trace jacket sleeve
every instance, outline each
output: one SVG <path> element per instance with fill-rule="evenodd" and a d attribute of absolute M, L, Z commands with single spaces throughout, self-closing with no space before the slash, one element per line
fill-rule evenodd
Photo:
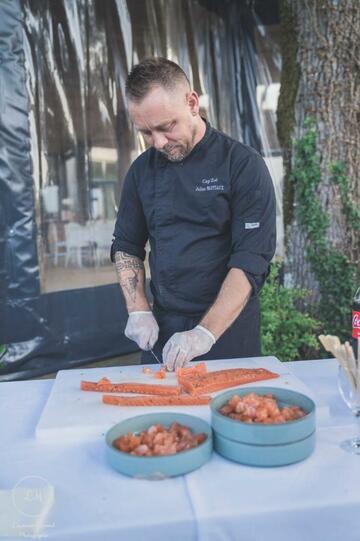
<path fill-rule="evenodd" d="M 134 167 L 131 166 L 125 178 L 114 231 L 114 237 L 111 248 L 111 259 L 113 263 L 115 259 L 115 252 L 122 251 L 144 260 L 146 254 L 145 247 L 148 237 L 148 231 L 142 206 L 137 189 Z"/>
<path fill-rule="evenodd" d="M 274 189 L 271 177 L 263 158 L 258 153 L 253 153 L 244 159 L 236 168 L 232 178 L 232 195 L 231 200 L 232 220 L 231 224 L 232 232 L 232 241 L 231 254 L 228 265 L 229 268 L 238 268 L 243 270 L 252 286 L 254 295 L 258 294 L 268 274 L 271 260 L 275 252 L 276 244 L 276 206 Z"/>

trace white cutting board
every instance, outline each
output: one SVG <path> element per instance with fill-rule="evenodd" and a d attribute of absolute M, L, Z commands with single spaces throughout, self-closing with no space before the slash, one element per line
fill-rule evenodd
<path fill-rule="evenodd" d="M 36 428 L 36 438 L 47 442 L 63 440 L 79 441 L 84 439 L 102 436 L 111 426 L 127 418 L 151 412 L 164 411 L 173 411 L 197 415 L 210 422 L 210 408 L 206 406 L 125 407 L 102 404 L 102 393 L 80 391 L 80 380 L 97 381 L 102 377 L 108 377 L 113 383 L 130 382 L 154 383 L 168 385 L 177 385 L 176 377 L 174 373 L 167 374 L 166 380 L 159 380 L 142 372 L 143 365 L 134 366 L 63 370 L 58 372 L 51 391 Z M 280 374 L 279 378 L 251 383 L 243 386 L 260 386 L 279 387 L 294 390 L 305 394 L 315 401 L 317 408 L 317 416 L 323 417 L 328 415 L 328 409 L 326 405 L 317 401 L 311 391 L 305 384 L 289 371 L 287 363 L 281 363 L 276 357 L 257 357 L 257 358 L 213 360 L 206 363 L 209 371 L 227 368 L 264 368 Z M 159 369 L 157 365 L 150 365 L 155 370 Z M 212 393 L 213 396 L 220 393 Z"/>

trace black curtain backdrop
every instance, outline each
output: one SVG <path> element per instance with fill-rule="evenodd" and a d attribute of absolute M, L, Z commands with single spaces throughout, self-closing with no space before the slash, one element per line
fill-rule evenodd
<path fill-rule="evenodd" d="M 44 261 L 48 249 L 47 222 L 42 193 L 47 186 L 57 186 L 64 201 L 76 198 L 76 207 L 70 219 L 81 225 L 95 223 L 91 203 L 92 162 L 89 157 L 94 148 L 117 153 L 115 199 L 120 197 L 123 176 L 141 147 L 127 115 L 124 97 L 124 81 L 131 66 L 146 56 L 166 56 L 178 62 L 184 68 L 197 92 L 208 97 L 207 116 L 214 126 L 261 151 L 260 123 L 256 99 L 256 46 L 254 38 L 255 19 L 259 15 L 272 24 L 277 23 L 277 2 L 170 0 L 135 0 L 123 1 L 77 0 L 71 3 L 60 0 L 3 0 L 0 4 L 0 344 L 7 345 L 7 351 L 0 361 L 0 380 L 24 379 L 137 350 L 136 345 L 125 338 L 123 332 L 128 317 L 117 283 L 46 292 L 42 286 L 42 276 L 47 275 Z"/>

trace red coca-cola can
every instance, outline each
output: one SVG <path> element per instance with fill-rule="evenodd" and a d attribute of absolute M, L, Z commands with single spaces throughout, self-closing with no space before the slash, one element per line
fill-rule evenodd
<path fill-rule="evenodd" d="M 358 346 L 360 338 L 360 286 L 355 294 L 353 301 L 352 310 L 352 343 L 355 355 L 356 357 L 358 353 Z"/>

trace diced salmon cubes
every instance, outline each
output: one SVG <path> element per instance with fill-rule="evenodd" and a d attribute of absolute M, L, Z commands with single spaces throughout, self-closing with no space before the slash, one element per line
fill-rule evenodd
<path fill-rule="evenodd" d="M 281 409 L 277 403 L 275 398 L 270 394 L 264 395 L 258 395 L 255 393 L 250 393 L 241 397 L 235 394 L 229 399 L 227 403 L 220 407 L 218 411 L 223 415 L 235 420 L 248 423 L 277 424 L 295 420 L 305 416 L 307 413 L 297 406 L 286 406 Z"/>
<path fill-rule="evenodd" d="M 114 447 L 123 452 L 138 456 L 158 456 L 175 454 L 195 447 L 203 443 L 207 437 L 205 433 L 194 434 L 191 429 L 178 423 L 173 423 L 168 429 L 160 424 L 152 425 L 147 429 L 137 434 L 129 433 L 121 436 L 113 442 Z"/>

